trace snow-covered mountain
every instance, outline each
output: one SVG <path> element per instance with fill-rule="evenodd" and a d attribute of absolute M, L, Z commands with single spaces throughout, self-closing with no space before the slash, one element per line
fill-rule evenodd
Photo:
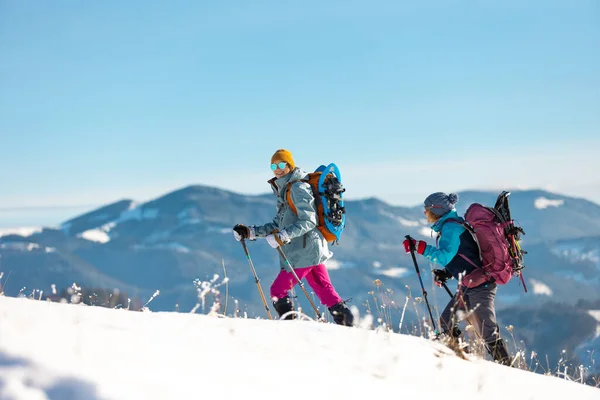
<path fill-rule="evenodd" d="M 383 398 L 390 396 L 476 400 L 571 398 L 581 400 L 591 400 L 600 398 L 600 389 L 579 383 L 585 380 L 585 367 L 559 379 L 562 370 L 550 371 L 548 376 L 503 366 L 471 356 L 465 361 L 442 345 L 419 337 L 392 333 L 373 328 L 368 318 L 362 318 L 360 327 L 349 328 L 327 323 L 307 321 L 275 321 L 168 312 L 138 312 L 0 297 L 0 399 L 15 400 L 66 399 L 73 400 L 139 400 L 190 398 L 245 398 L 249 396 L 271 399 L 283 396 L 288 399 L 346 399 Z"/>
<path fill-rule="evenodd" d="M 94 275 L 102 281 L 115 280 L 137 293 L 150 293 L 157 289 L 167 292 L 169 288 L 187 284 L 193 295 L 192 279 L 222 272 L 224 262 L 228 270 L 232 285 L 252 287 L 247 266 L 239 245 L 232 239 L 231 228 L 235 223 L 263 223 L 270 220 L 275 212 L 273 195 L 249 196 L 209 187 L 196 185 L 174 191 L 149 202 L 138 204 L 131 200 L 122 200 L 68 220 L 57 229 L 47 229 L 27 235 L 6 235 L 0 237 L 0 249 L 4 255 L 4 267 L 31 265 L 35 269 L 40 267 L 40 260 L 45 258 L 43 272 L 55 270 L 54 279 L 40 281 L 41 285 L 53 283 L 66 288 L 75 280 L 86 286 L 90 284 L 88 277 Z M 503 303 L 548 299 L 555 293 L 568 302 L 574 303 L 581 298 L 594 299 L 599 290 L 600 270 L 593 260 L 566 256 L 565 248 L 578 248 L 584 244 L 593 250 L 600 247 L 600 206 L 587 201 L 540 191 L 514 191 L 510 198 L 513 217 L 525 228 L 522 245 L 529 253 L 526 260 L 525 276 L 532 279 L 532 296 L 523 299 L 524 290 L 515 282 L 505 286 Z M 414 267 L 402 248 L 401 242 L 406 234 L 434 243 L 432 233 L 423 217 L 422 207 L 395 207 L 373 198 L 359 201 L 346 201 L 347 225 L 339 246 L 333 246 L 334 256 L 328 268 L 342 270 L 351 296 L 379 277 L 395 289 L 401 290 L 414 279 Z M 270 279 L 275 272 L 276 253 L 262 242 L 251 243 L 250 249 L 256 265 Z M 463 212 L 473 201 L 493 205 L 497 193 L 481 192 L 460 192 L 459 211 Z M 30 271 L 24 276 L 13 270 L 16 286 L 32 287 L 31 277 L 38 274 Z M 166 299 L 165 309 L 170 309 L 176 304 L 186 303 L 186 298 Z M 62 278 L 61 271 L 77 275 Z"/>
<path fill-rule="evenodd" d="M 60 292 L 76 284 L 93 292 L 119 290 L 122 296 L 132 298 L 132 304 L 140 306 L 158 290 L 161 294 L 152 301 L 155 310 L 191 310 L 197 303 L 196 279 L 207 280 L 216 275 L 227 275 L 229 294 L 238 301 L 240 309 L 252 316 L 264 316 L 264 308 L 257 293 L 256 285 L 241 247 L 233 238 L 230 228 L 237 223 L 257 224 L 271 221 L 276 205 L 272 195 L 249 196 L 206 186 L 196 185 L 176 190 L 145 203 L 122 200 L 70 219 L 59 227 L 0 235 L 0 283 L 7 295 L 14 296 L 20 292 L 29 295 L 40 289 L 48 296 L 52 284 Z M 571 337 L 577 337 L 580 342 L 570 343 L 554 329 L 548 329 L 553 339 L 539 339 L 552 358 L 559 357 L 560 349 L 572 351 L 579 345 L 592 339 L 595 334 L 594 320 L 586 309 L 577 305 L 581 300 L 598 300 L 600 291 L 600 272 L 597 257 L 600 246 L 600 206 L 588 201 L 541 191 L 512 191 L 510 199 L 513 218 L 526 229 L 521 246 L 528 251 L 524 276 L 529 290 L 527 294 L 515 278 L 500 289 L 497 301 L 500 321 L 503 326 L 518 318 L 521 330 L 527 332 L 532 327 L 533 316 L 549 302 L 565 303 L 560 313 L 588 322 L 569 326 Z M 421 205 L 400 208 L 373 198 L 346 202 L 347 224 L 340 245 L 332 246 L 334 257 L 328 264 L 333 281 L 342 296 L 364 311 L 374 304 L 374 293 L 383 291 L 388 306 L 401 305 L 407 296 L 419 296 L 420 289 L 411 258 L 404 253 L 401 242 L 407 234 L 434 243 L 435 239 L 423 217 Z M 278 272 L 277 253 L 263 241 L 249 242 L 252 259 L 265 289 Z M 458 208 L 461 213 L 474 201 L 493 206 L 498 193 L 470 191 L 461 193 Z M 446 293 L 432 286 L 428 271 L 433 267 L 419 257 L 425 283 L 438 309 L 445 305 Z M 529 348 L 538 344 L 531 342 L 532 335 L 522 335 L 518 340 L 524 340 Z M 407 320 L 416 318 L 417 312 L 411 308 L 406 313 Z M 396 312 L 390 317 L 396 327 L 401 313 Z"/>

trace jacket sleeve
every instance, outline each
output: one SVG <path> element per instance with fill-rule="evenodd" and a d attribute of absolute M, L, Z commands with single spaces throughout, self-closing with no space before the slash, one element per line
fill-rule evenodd
<path fill-rule="evenodd" d="M 290 190 L 290 197 L 297 211 L 297 220 L 293 224 L 280 228 L 285 229 L 291 239 L 299 237 L 312 230 L 317 226 L 317 217 L 316 213 L 315 202 L 310 185 L 305 182 L 298 182 L 291 185 Z"/>
<path fill-rule="evenodd" d="M 464 228 L 458 224 L 450 223 L 446 223 L 442 228 L 443 233 L 440 238 L 437 248 L 431 245 L 427 245 L 423 255 L 432 261 L 444 267 L 457 255 L 460 244 L 460 236 Z"/>
<path fill-rule="evenodd" d="M 272 233 L 275 229 L 279 229 L 277 221 L 277 215 L 273 220 L 272 222 L 266 223 L 267 224 L 257 226 L 255 225 L 251 226 L 254 228 L 256 237 L 265 237 Z"/>

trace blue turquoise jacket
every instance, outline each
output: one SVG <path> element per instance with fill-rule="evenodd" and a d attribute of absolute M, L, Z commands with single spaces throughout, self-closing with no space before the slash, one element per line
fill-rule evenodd
<path fill-rule="evenodd" d="M 439 240 L 437 246 L 427 245 L 423 255 L 433 262 L 434 262 L 445 268 L 455 279 L 458 279 L 460 274 L 466 275 L 473 271 L 475 268 L 465 257 L 478 266 L 482 266 L 477 245 L 472 236 L 461 224 L 448 221 L 448 219 L 463 220 L 458 214 L 455 208 L 442 217 L 432 225 L 431 229 L 438 233 Z"/>

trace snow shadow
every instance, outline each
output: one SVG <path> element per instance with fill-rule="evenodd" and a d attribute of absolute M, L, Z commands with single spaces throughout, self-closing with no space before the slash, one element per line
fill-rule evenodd
<path fill-rule="evenodd" d="M 35 399 L 44 398 L 51 400 L 105 400 L 98 393 L 95 385 L 78 378 L 59 376 L 49 369 L 36 365 L 32 362 L 20 357 L 10 356 L 0 351 L 0 400 L 17 400 L 35 398 Z"/>

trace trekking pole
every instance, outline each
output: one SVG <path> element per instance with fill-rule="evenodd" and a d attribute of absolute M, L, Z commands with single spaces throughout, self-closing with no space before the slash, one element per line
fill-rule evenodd
<path fill-rule="evenodd" d="M 245 241 L 246 240 L 242 238 L 240 242 L 241 242 L 242 245 L 247 258 L 255 279 L 256 284 L 264 305 L 269 318 L 271 320 L 273 319 L 268 306 L 267 303 L 264 293 L 260 284 L 260 279 L 259 279 L 255 269 L 248 250 Z"/>
<path fill-rule="evenodd" d="M 415 250 L 413 240 L 409 234 L 404 237 L 409 240 L 410 246 L 410 250 L 413 262 L 419 279 L 423 294 L 425 301 L 431 320 L 435 333 L 437 333 L 437 330 L 430 306 L 428 302 L 427 293 L 424 287 L 415 254 Z"/>
<path fill-rule="evenodd" d="M 455 297 L 454 296 L 450 290 L 449 289 L 445 282 L 442 283 L 443 287 L 451 298 Z"/>
<path fill-rule="evenodd" d="M 280 255 L 284 260 L 288 267 L 290 271 L 293 275 L 304 293 L 310 304 L 314 310 L 317 316 L 318 321 L 319 320 L 321 319 L 321 315 L 318 310 L 318 309 L 310 297 L 304 286 L 304 284 L 298 276 L 281 248 L 281 246 L 278 246 L 277 249 Z"/>

